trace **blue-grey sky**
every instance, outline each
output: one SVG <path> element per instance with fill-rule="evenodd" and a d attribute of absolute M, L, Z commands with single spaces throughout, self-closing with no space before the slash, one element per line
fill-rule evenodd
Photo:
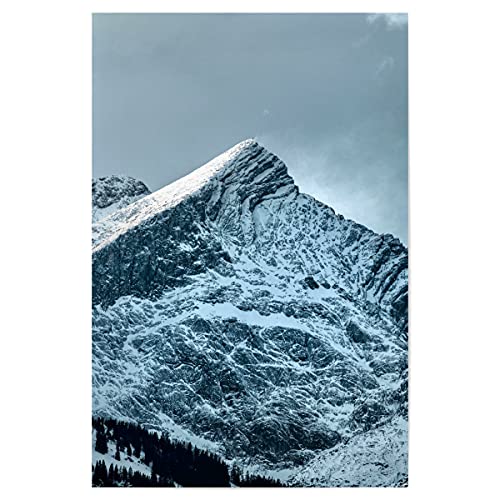
<path fill-rule="evenodd" d="M 300 189 L 333 207 L 336 211 L 379 232 L 390 232 L 407 243 L 408 91 L 407 16 L 399 14 L 233 14 L 95 14 L 93 20 L 93 165 L 95 177 L 114 174 L 130 175 L 142 180 L 154 191 L 188 173 L 242 140 L 252 136 L 284 160 Z"/>

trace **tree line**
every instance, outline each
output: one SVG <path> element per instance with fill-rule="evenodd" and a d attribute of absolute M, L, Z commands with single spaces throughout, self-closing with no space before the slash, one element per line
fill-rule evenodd
<path fill-rule="evenodd" d="M 92 485 L 99 487 L 132 486 L 153 487 L 168 487 L 177 484 L 184 487 L 230 486 L 232 484 L 239 487 L 281 487 L 286 486 L 277 480 L 263 476 L 244 473 L 237 467 L 230 467 L 222 458 L 215 454 L 198 448 L 189 443 L 172 442 L 166 435 L 148 431 L 142 427 L 132 423 L 118 421 L 113 419 L 96 418 L 92 417 L 92 426 L 96 433 L 95 450 L 102 454 L 112 454 L 116 461 L 125 464 L 120 467 L 111 465 L 107 467 L 104 460 L 99 460 L 93 466 Z M 150 475 L 143 474 L 126 466 L 128 457 L 132 457 L 149 467 L 151 471 Z"/>

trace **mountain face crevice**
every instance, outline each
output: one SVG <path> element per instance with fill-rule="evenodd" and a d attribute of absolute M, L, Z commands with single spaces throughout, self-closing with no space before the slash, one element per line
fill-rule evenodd
<path fill-rule="evenodd" d="M 300 478 L 304 486 L 315 482 L 335 486 L 342 482 L 337 476 L 318 470 L 319 464 L 334 463 L 342 455 L 353 467 L 344 477 L 356 485 L 395 484 L 406 475 L 407 363 L 407 328 L 408 260 L 406 248 L 391 235 L 380 235 L 335 213 L 333 209 L 298 190 L 283 161 L 252 140 L 242 142 L 184 178 L 105 217 L 93 225 L 93 410 L 96 415 L 129 419 L 147 427 L 167 430 L 182 439 L 200 440 L 239 464 Z M 366 478 L 351 459 L 359 450 L 365 433 L 371 444 L 362 450 L 366 461 Z M 384 456 L 392 457 L 382 473 L 372 464 L 384 461 Z"/>

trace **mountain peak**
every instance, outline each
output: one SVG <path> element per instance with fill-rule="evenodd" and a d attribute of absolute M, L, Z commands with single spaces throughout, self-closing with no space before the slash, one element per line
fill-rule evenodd
<path fill-rule="evenodd" d="M 148 187 L 141 181 L 128 176 L 111 175 L 97 178 L 92 180 L 92 208 L 93 210 L 92 219 L 94 223 L 117 210 L 121 209 L 130 204 L 151 193 Z"/>
<path fill-rule="evenodd" d="M 94 250 L 114 240 L 120 235 L 165 211 L 173 209 L 189 198 L 205 196 L 207 213 L 214 218 L 214 210 L 224 205 L 227 213 L 231 213 L 246 202 L 252 208 L 262 199 L 274 196 L 281 196 L 298 191 L 282 160 L 262 146 L 254 139 L 246 139 L 182 178 L 114 213 L 96 225 L 94 229 Z"/>
<path fill-rule="evenodd" d="M 114 203 L 125 196 L 133 197 L 136 196 L 144 196 L 151 193 L 147 186 L 140 180 L 127 176 L 112 175 L 97 178 L 92 180 L 92 185 L 93 205 L 97 208 L 105 208 Z"/>
<path fill-rule="evenodd" d="M 255 138 L 247 138 L 234 146 L 230 149 L 236 148 L 240 149 L 244 149 L 251 146 L 256 145 L 261 147 L 263 146 L 260 146 Z"/>
<path fill-rule="evenodd" d="M 260 144 L 253 138 L 249 138 L 238 143 L 183 178 L 192 177 L 210 178 L 216 175 L 220 179 L 224 179 L 233 173 L 243 170 L 248 170 L 248 168 L 254 166 L 264 158 L 278 164 L 279 163 L 284 165 L 282 161 Z"/>
<path fill-rule="evenodd" d="M 359 486 L 393 486 L 407 477 L 407 347 L 408 257 L 406 249 L 391 237 L 375 233 L 340 216 L 313 197 L 299 193 L 283 162 L 252 139 L 243 141 L 181 179 L 94 224 L 93 280 L 94 414 L 147 424 L 152 429 L 171 432 L 175 438 L 192 440 L 211 447 L 236 464 L 288 473 L 296 485 Z"/>

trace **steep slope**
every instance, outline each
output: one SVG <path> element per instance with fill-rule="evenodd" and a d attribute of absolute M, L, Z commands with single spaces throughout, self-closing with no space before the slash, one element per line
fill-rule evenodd
<path fill-rule="evenodd" d="M 339 215 L 310 196 L 300 193 L 282 161 L 252 140 L 244 141 L 184 178 L 116 212 L 93 226 L 93 296 L 94 412 L 98 415 L 129 419 L 153 429 L 164 429 L 179 437 L 216 450 L 243 465 L 284 477 L 289 473 L 302 478 L 302 484 L 340 485 L 339 477 L 331 471 L 317 475 L 317 462 L 325 453 L 350 455 L 351 469 L 342 474 L 344 484 L 394 484 L 404 478 L 406 471 L 405 452 L 399 453 L 397 460 L 386 460 L 387 441 L 393 434 L 382 429 L 407 418 L 407 249 L 390 235 L 379 235 Z M 367 459 L 387 473 L 363 476 L 354 468 L 356 444 L 374 434 Z"/>
<path fill-rule="evenodd" d="M 151 193 L 144 183 L 131 177 L 121 176 L 109 176 L 95 179 L 92 180 L 92 221 L 93 223 L 124 207 Z"/>

